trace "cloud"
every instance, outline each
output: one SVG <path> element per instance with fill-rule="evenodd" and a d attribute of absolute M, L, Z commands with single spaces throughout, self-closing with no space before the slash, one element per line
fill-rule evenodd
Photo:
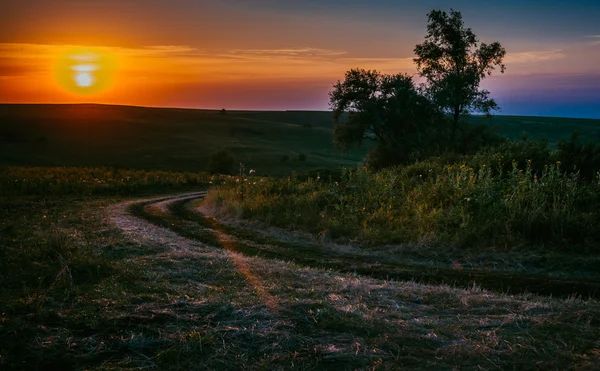
<path fill-rule="evenodd" d="M 346 69 L 354 68 L 375 69 L 383 73 L 391 74 L 402 73 L 400 72 L 412 74 L 417 72 L 412 57 L 398 58 L 388 58 L 366 57 L 353 57 L 351 58 L 343 58 L 337 61 L 340 64 L 346 67 Z"/>
<path fill-rule="evenodd" d="M 0 43 L 0 57 L 25 58 L 34 58 L 36 57 L 45 58 L 50 55 L 54 55 L 59 51 L 73 49 L 89 48 L 77 45 L 63 44 L 65 45 L 42 44 L 14 43 Z M 121 55 L 134 56 L 184 56 L 204 53 L 204 51 L 189 46 L 181 45 L 159 45 L 155 46 L 144 46 L 136 48 L 112 47 L 89 47 L 90 50 L 107 50 Z"/>
<path fill-rule="evenodd" d="M 508 53 L 504 59 L 505 63 L 516 63 L 514 64 L 523 63 L 535 63 L 556 60 L 560 59 L 565 58 L 566 55 L 562 49 L 553 49 L 555 50 L 537 51 L 533 51 L 514 53 Z"/>
<path fill-rule="evenodd" d="M 147 49 L 158 52 L 175 53 L 186 53 L 195 52 L 199 50 L 197 49 L 189 46 L 177 45 L 159 45 L 155 46 L 147 46 L 146 49 Z"/>
<path fill-rule="evenodd" d="M 600 34 L 595 34 L 597 35 L 586 35 L 585 38 L 590 39 L 594 39 L 586 44 L 594 46 L 600 45 Z"/>
<path fill-rule="evenodd" d="M 181 45 L 158 45 L 156 46 L 147 46 L 139 48 L 134 49 L 132 48 L 124 49 L 124 51 L 129 51 L 135 54 L 151 56 L 186 56 L 202 54 L 206 51 L 195 48 L 189 46 Z"/>
<path fill-rule="evenodd" d="M 280 56 L 294 56 L 292 57 L 301 56 L 314 56 L 323 57 L 338 56 L 346 54 L 346 52 L 342 51 L 323 49 L 307 47 L 302 48 L 292 48 L 270 49 L 243 49 L 231 50 L 229 54 L 238 55 L 251 55 Z"/>

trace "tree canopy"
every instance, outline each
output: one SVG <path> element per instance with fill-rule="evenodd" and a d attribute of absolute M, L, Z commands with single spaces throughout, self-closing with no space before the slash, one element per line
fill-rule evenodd
<path fill-rule="evenodd" d="M 396 152 L 399 158 L 405 157 L 413 151 L 418 150 L 425 145 L 428 132 L 432 130 L 434 122 L 440 118 L 437 109 L 426 97 L 419 93 L 411 76 L 403 74 L 387 75 L 373 70 L 353 69 L 346 72 L 344 81 L 338 81 L 334 86 L 334 90 L 330 92 L 330 105 L 334 114 L 334 143 L 339 147 L 346 149 L 353 145 L 362 143 L 364 139 L 376 141 L 380 147 L 393 148 Z"/>
<path fill-rule="evenodd" d="M 477 37 L 470 28 L 465 27 L 461 13 L 452 9 L 449 14 L 440 10 L 433 10 L 428 15 L 428 27 L 424 42 L 416 46 L 414 51 L 417 56 L 414 60 L 419 74 L 427 80 L 427 93 L 432 101 L 441 109 L 453 117 L 453 138 L 461 116 L 474 112 L 478 112 L 490 115 L 491 111 L 499 109 L 497 103 L 489 97 L 489 91 L 479 88 L 481 81 L 498 67 L 502 73 L 506 70 L 503 61 L 506 51 L 497 41 L 490 44 L 480 43 Z"/>
<path fill-rule="evenodd" d="M 497 41 L 490 44 L 481 43 L 471 29 L 464 26 L 461 13 L 453 10 L 448 13 L 434 9 L 428 15 L 428 23 L 425 41 L 414 48 L 416 69 L 426 82 L 417 88 L 411 76 L 404 74 L 387 75 L 374 70 L 354 69 L 346 72 L 344 80 L 336 83 L 330 94 L 330 106 L 334 114 L 334 144 L 344 149 L 356 144 L 361 144 L 365 138 L 377 142 L 367 157 L 367 163 L 378 163 L 373 167 L 383 167 L 416 158 L 415 154 L 428 155 L 443 152 L 448 150 L 466 152 L 474 150 L 486 142 L 498 140 L 497 136 L 487 127 L 472 128 L 463 123 L 459 124 L 461 118 L 473 112 L 489 114 L 499 108 L 488 91 L 480 88 L 481 81 L 498 67 L 502 73 L 505 69 L 503 61 L 506 51 Z M 461 130 L 458 139 L 455 134 L 460 126 Z"/>

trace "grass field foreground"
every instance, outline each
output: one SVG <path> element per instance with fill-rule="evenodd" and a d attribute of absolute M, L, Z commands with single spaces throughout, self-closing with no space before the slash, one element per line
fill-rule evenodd
<path fill-rule="evenodd" d="M 599 363 L 600 305 L 596 300 L 543 298 L 530 295 L 511 296 L 487 292 L 476 287 L 460 289 L 448 286 L 389 281 L 298 266 L 292 263 L 248 257 L 235 251 L 180 239 L 176 247 L 159 242 L 171 233 L 159 227 L 149 229 L 158 239 L 150 240 L 118 230 L 110 220 L 117 197 L 87 198 L 68 196 L 38 198 L 24 197 L 3 198 L 0 209 L 1 251 L 0 366 L 4 369 L 32 370 L 49 368 L 115 370 L 138 368 L 183 369 L 198 368 L 223 369 L 411 369 L 498 368 L 541 369 L 590 368 Z"/>

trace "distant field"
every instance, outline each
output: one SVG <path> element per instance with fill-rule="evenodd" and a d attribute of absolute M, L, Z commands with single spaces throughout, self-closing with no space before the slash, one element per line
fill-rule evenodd
<path fill-rule="evenodd" d="M 320 111 L 229 111 L 223 115 L 219 111 L 96 105 L 0 105 L 0 164 L 48 166 L 106 166 L 141 169 L 184 171 L 206 171 L 209 155 L 222 148 L 226 148 L 248 169 L 255 169 L 260 175 L 277 175 L 354 165 L 360 162 L 367 149 L 355 150 L 345 154 L 333 149 L 331 112 Z M 497 116 L 485 122 L 480 116 L 468 119 L 474 123 L 484 122 L 498 127 L 498 133 L 517 140 L 525 131 L 530 138 L 545 137 L 551 142 L 570 137 L 573 130 L 578 130 L 583 138 L 600 139 L 600 120 L 505 116 Z M 300 161 L 300 155 L 305 155 L 306 161 Z"/>
<path fill-rule="evenodd" d="M 330 114 L 326 112 L 265 112 L 231 111 L 223 115 L 219 111 L 174 109 L 166 109 L 97 105 L 0 105 L 0 164 L 48 166 L 110 166 L 124 168 L 183 171 L 206 171 L 210 155 L 221 148 L 227 148 L 238 161 L 242 162 L 247 170 L 254 169 L 261 175 L 276 175 L 320 169 L 354 165 L 360 161 L 365 151 L 359 150 L 345 154 L 333 148 L 331 134 L 331 123 Z M 300 160 L 300 155 L 304 155 L 305 161 Z"/>
<path fill-rule="evenodd" d="M 498 133 L 511 139 L 517 140 L 521 138 L 524 132 L 530 138 L 546 138 L 550 143 L 554 143 L 562 139 L 569 139 L 575 130 L 579 132 L 581 141 L 593 140 L 594 141 L 600 141 L 600 119 L 592 119 L 561 118 L 549 117 L 519 116 L 509 116 L 497 115 L 492 118 L 486 120 L 479 116 L 470 117 L 467 121 L 471 123 L 484 123 L 497 127 Z"/>

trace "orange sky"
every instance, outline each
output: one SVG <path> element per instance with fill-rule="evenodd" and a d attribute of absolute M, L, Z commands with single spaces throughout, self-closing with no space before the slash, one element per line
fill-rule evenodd
<path fill-rule="evenodd" d="M 236 0 L 171 0 L 106 0 L 66 1 L 30 0 L 0 4 L 0 103 L 49 103 L 88 102 L 178 107 L 260 109 L 326 109 L 330 87 L 350 68 L 377 69 L 385 73 L 416 73 L 412 62 L 414 45 L 422 41 L 426 30 L 426 13 L 434 6 L 426 0 L 420 6 L 410 2 L 383 0 L 340 0 L 293 2 L 262 0 L 247 2 Z M 507 50 L 507 74 L 486 81 L 492 93 L 501 92 L 503 99 L 528 99 L 518 95 L 519 91 L 532 91 L 531 96 L 545 97 L 571 81 L 574 89 L 585 98 L 600 80 L 600 29 L 592 16 L 600 7 L 562 8 L 552 2 L 531 10 L 540 15 L 540 21 L 523 15 L 518 4 L 488 5 L 496 8 L 493 16 L 463 0 L 457 0 L 454 7 L 462 11 L 466 22 L 485 41 L 500 41 Z M 114 83 L 104 92 L 84 96 L 67 91 L 54 78 L 53 67 L 61 54 L 74 46 L 94 46 L 93 50 L 115 57 Z"/>
<path fill-rule="evenodd" d="M 233 95 L 242 94 L 250 88 L 263 89 L 275 89 L 282 85 L 307 87 L 314 86 L 329 86 L 337 79 L 342 77 L 345 70 L 361 65 L 367 65 L 385 72 L 414 72 L 412 58 L 351 58 L 341 51 L 309 48 L 231 50 L 226 53 L 213 53 L 187 46 L 152 46 L 135 48 L 113 47 L 92 47 L 88 50 L 115 56 L 116 66 L 113 85 L 104 92 L 89 96 L 79 96 L 61 88 L 53 76 L 53 67 L 60 56 L 74 46 L 67 45 L 10 44 L 0 44 L 0 59 L 8 62 L 5 68 L 12 73 L 1 77 L 0 101 L 23 102 L 76 102 L 92 100 L 99 103 L 121 103 L 147 105 L 158 105 L 175 90 L 195 87 L 200 96 L 210 91 L 222 92 L 230 89 Z"/>

